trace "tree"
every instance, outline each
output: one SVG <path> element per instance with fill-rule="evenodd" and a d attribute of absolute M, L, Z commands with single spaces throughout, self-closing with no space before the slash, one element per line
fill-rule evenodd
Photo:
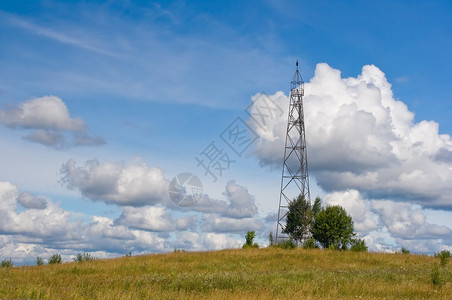
<path fill-rule="evenodd" d="M 48 260 L 48 263 L 51 264 L 60 264 L 62 261 L 61 255 L 60 255 L 56 253 L 57 254 L 53 254 Z"/>
<path fill-rule="evenodd" d="M 243 249 L 248 248 L 257 248 L 259 247 L 257 243 L 253 243 L 255 236 L 255 231 L 248 231 L 246 235 L 245 236 L 246 241 L 244 245 L 242 247 Z"/>
<path fill-rule="evenodd" d="M 274 240 L 272 232 L 270 232 L 269 235 L 269 245 L 272 246 L 274 245 Z"/>
<path fill-rule="evenodd" d="M 12 260 L 13 259 L 3 259 L 1 262 L 0 267 L 5 268 L 10 268 L 14 266 L 14 264 Z"/>
<path fill-rule="evenodd" d="M 293 200 L 289 203 L 287 216 L 286 219 L 286 225 L 282 231 L 284 233 L 288 234 L 296 241 L 300 243 L 306 238 L 310 235 L 311 226 L 312 224 L 312 211 L 310 203 L 306 200 L 304 196 L 300 194 L 297 198 Z"/>
<path fill-rule="evenodd" d="M 351 217 L 347 213 L 341 206 L 328 206 L 322 209 L 316 216 L 313 224 L 312 233 L 314 238 L 321 244 L 323 248 L 329 248 L 331 247 L 339 249 L 346 249 L 351 240 L 354 235 L 354 224 Z"/>
<path fill-rule="evenodd" d="M 313 205 L 312 204 L 312 209 L 313 221 L 315 217 L 319 212 L 320 212 L 322 208 L 321 203 L 321 199 L 318 197 L 316 197 L 316 198 Z"/>
<path fill-rule="evenodd" d="M 77 262 L 92 261 L 96 260 L 96 258 L 90 254 L 88 253 L 83 253 L 85 254 L 80 253 L 79 252 L 73 260 L 76 262 Z"/>
<path fill-rule="evenodd" d="M 367 245 L 365 243 L 364 239 L 354 238 L 353 240 L 352 238 L 350 245 L 351 243 L 350 249 L 351 251 L 362 252 L 366 252 L 368 249 Z"/>
<path fill-rule="evenodd" d="M 435 255 L 433 256 L 440 258 L 440 263 L 442 267 L 446 266 L 448 259 L 450 259 L 452 256 L 451 257 L 451 252 L 447 250 L 442 250 L 441 252 L 433 254 Z"/>
<path fill-rule="evenodd" d="M 410 251 L 407 249 L 403 247 L 401 249 L 401 253 L 404 254 L 410 254 Z"/>
<path fill-rule="evenodd" d="M 37 267 L 38 266 L 44 265 L 44 261 L 43 261 L 42 257 L 38 256 L 36 260 Z"/>
<path fill-rule="evenodd" d="M 316 242 L 314 238 L 312 237 L 306 239 L 302 246 L 305 249 L 313 249 L 317 247 L 316 244 Z"/>

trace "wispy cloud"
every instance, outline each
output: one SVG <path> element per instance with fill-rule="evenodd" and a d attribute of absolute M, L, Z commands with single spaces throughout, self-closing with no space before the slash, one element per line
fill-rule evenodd
<path fill-rule="evenodd" d="M 34 94 L 45 93 L 50 89 L 65 93 L 69 92 L 86 95 L 99 94 L 141 100 L 163 102 L 190 103 L 212 107 L 242 107 L 244 103 L 255 90 L 271 89 L 280 80 L 284 78 L 283 65 L 264 52 L 260 40 L 251 40 L 227 25 L 208 16 L 196 14 L 192 11 L 180 9 L 165 9 L 157 5 L 145 10 L 127 7 L 136 14 L 133 19 L 123 18 L 107 8 L 87 9 L 80 7 L 67 5 L 75 11 L 69 18 L 63 19 L 58 15 L 44 23 L 13 14 L 0 11 L 1 24 L 13 29 L 9 34 L 24 31 L 44 39 L 33 48 L 33 40 L 24 40 L 23 36 L 12 42 L 11 48 L 21 46 L 23 42 L 30 43 L 32 47 L 20 48 L 24 53 L 23 57 L 13 56 L 18 61 L 11 60 L 6 63 L 6 67 L 10 66 L 17 75 L 0 71 L 0 79 L 9 89 L 26 90 L 38 90 Z M 71 47 L 61 47 L 51 55 L 43 48 L 52 46 L 54 41 Z M 193 19 L 188 25 L 195 28 L 181 30 L 178 19 Z M 199 31 L 198 27 L 201 22 L 209 28 L 209 32 L 193 33 Z M 28 63 L 25 70 L 17 71 L 17 64 L 23 64 L 24 60 Z M 31 56 L 38 60 L 27 61 Z M 41 63 L 45 63 L 46 68 L 42 69 Z M 69 56 L 75 57 L 68 61 Z M 20 75 L 20 84 L 17 83 Z"/>
<path fill-rule="evenodd" d="M 61 29 L 57 30 L 39 25 L 32 22 L 16 15 L 2 11 L 0 11 L 0 16 L 10 25 L 27 31 L 30 33 L 44 37 L 65 44 L 77 47 L 83 49 L 101 54 L 116 57 L 118 57 L 122 55 L 93 45 L 87 42 L 81 38 L 77 38 L 67 33 L 64 33 Z"/>

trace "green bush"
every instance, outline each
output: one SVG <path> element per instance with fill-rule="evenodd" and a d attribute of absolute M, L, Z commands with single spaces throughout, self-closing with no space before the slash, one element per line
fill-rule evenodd
<path fill-rule="evenodd" d="M 431 281 L 433 285 L 442 285 L 444 282 L 441 277 L 440 268 L 439 270 L 438 266 L 436 266 L 432 269 L 431 276 Z"/>
<path fill-rule="evenodd" d="M 410 251 L 407 249 L 403 247 L 401 249 L 401 253 L 404 254 L 410 254 Z"/>
<path fill-rule="evenodd" d="M 450 251 L 446 250 L 442 250 L 441 252 L 433 254 L 435 255 L 433 256 L 440 258 L 440 262 L 441 266 L 446 266 L 447 263 L 449 258 L 451 257 L 451 255 Z"/>
<path fill-rule="evenodd" d="M 62 261 L 61 255 L 60 255 L 56 253 L 57 254 L 54 254 L 49 258 L 48 263 L 51 264 L 60 264 Z"/>
<path fill-rule="evenodd" d="M 37 266 L 45 265 L 44 264 L 44 263 L 43 259 L 39 256 L 38 255 L 36 262 Z"/>
<path fill-rule="evenodd" d="M 351 241 L 351 245 L 350 249 L 351 251 L 364 252 L 368 251 L 368 248 L 365 243 L 364 239 L 352 239 Z"/>
<path fill-rule="evenodd" d="M 295 241 L 291 238 L 289 238 L 279 243 L 275 244 L 275 246 L 280 248 L 287 249 L 293 249 L 297 248 L 297 245 Z"/>
<path fill-rule="evenodd" d="M 75 262 L 79 262 L 90 261 L 96 260 L 96 258 L 90 254 L 88 253 L 83 253 L 85 254 L 78 253 L 74 259 Z"/>
<path fill-rule="evenodd" d="M 317 248 L 315 240 L 313 237 L 311 237 L 307 239 L 303 244 L 303 248 L 306 249 L 312 249 Z"/>
<path fill-rule="evenodd" d="M 259 248 L 258 244 L 253 242 L 255 237 L 255 231 L 248 231 L 246 235 L 245 236 L 246 241 L 244 245 L 243 244 L 242 249 L 253 248 Z"/>
<path fill-rule="evenodd" d="M 4 268 L 9 268 L 14 266 L 14 264 L 12 260 L 13 259 L 3 259 L 1 263 L 1 267 Z"/>
<path fill-rule="evenodd" d="M 269 235 L 269 246 L 273 246 L 274 244 L 274 240 L 272 232 L 270 232 Z"/>

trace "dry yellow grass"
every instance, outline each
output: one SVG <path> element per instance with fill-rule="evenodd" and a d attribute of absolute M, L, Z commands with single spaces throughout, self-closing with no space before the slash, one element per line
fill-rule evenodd
<path fill-rule="evenodd" d="M 432 271 L 435 266 L 439 266 L 439 259 L 427 256 L 394 254 L 346 252 L 342 251 L 268 248 L 264 249 L 230 250 L 190 253 L 180 252 L 113 259 L 79 263 L 67 263 L 59 265 L 33 266 L 9 268 L 0 268 L 0 299 L 20 298 L 25 299 L 220 299 L 283 299 L 287 298 L 310 299 L 452 299 L 452 270 L 450 261 L 446 267 L 440 268 L 439 278 L 442 284 L 432 284 Z"/>

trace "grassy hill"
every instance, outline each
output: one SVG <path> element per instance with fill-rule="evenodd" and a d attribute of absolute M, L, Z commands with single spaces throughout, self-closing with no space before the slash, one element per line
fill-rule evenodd
<path fill-rule="evenodd" d="M 344 298 L 365 299 L 452 299 L 452 264 L 450 260 L 445 267 L 440 267 L 438 258 L 419 255 L 369 253 L 343 251 L 267 248 L 263 249 L 229 250 L 195 253 L 179 252 L 76 263 L 65 263 L 58 265 L 32 266 L 7 268 L 0 268 L 0 299 L 175 299 L 198 299 L 203 298 L 226 299 L 234 298 L 265 299 L 285 298 L 306 299 Z"/>

